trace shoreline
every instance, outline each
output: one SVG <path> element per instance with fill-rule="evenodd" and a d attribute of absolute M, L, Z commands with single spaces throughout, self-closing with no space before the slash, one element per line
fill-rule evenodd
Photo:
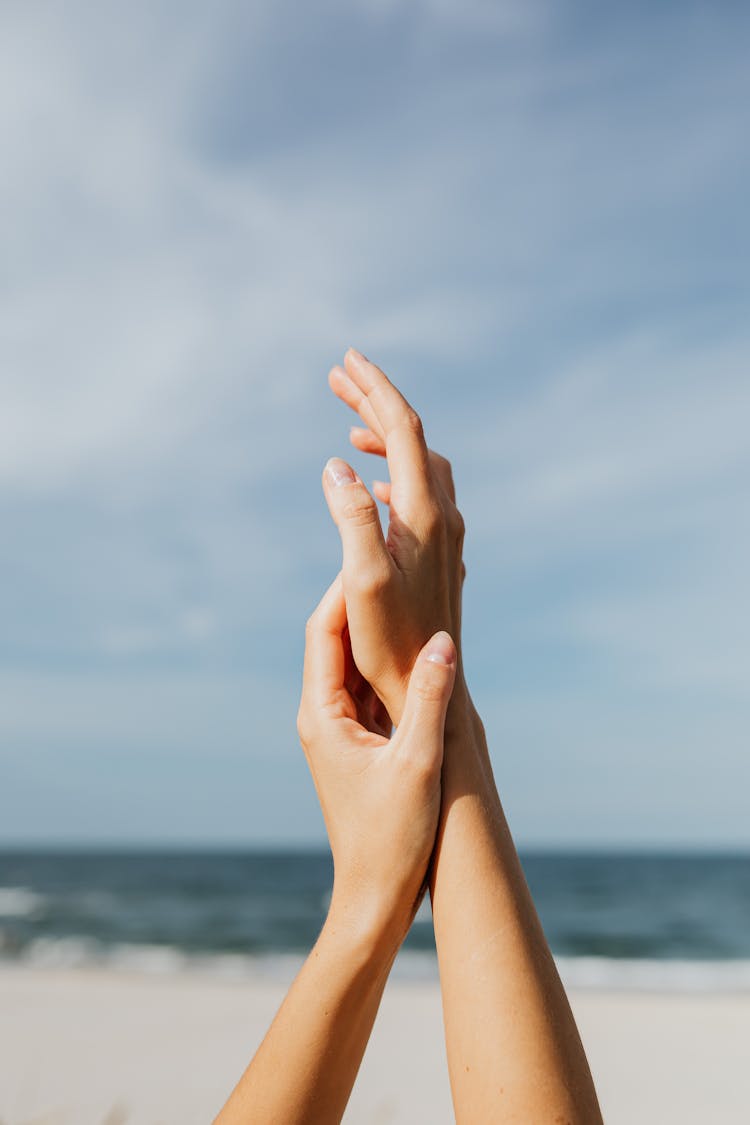
<path fill-rule="evenodd" d="M 86 938 L 37 938 L 27 950 L 16 955 L 0 952 L 0 970 L 17 968 L 47 972 L 89 972 L 134 973 L 149 977 L 188 977 L 209 981 L 229 980 L 236 984 L 261 981 L 288 985 L 304 961 L 307 953 L 286 951 L 249 953 L 188 951 L 169 944 L 123 943 L 101 945 Z M 555 956 L 555 962 L 566 989 L 584 993 L 664 995 L 750 995 L 750 959 L 613 958 L 593 955 Z M 435 951 L 403 948 L 398 954 L 391 975 L 394 981 L 439 983 L 439 970 Z"/>
<path fill-rule="evenodd" d="M 267 978 L 223 979 L 192 972 L 156 973 L 106 968 L 45 968 L 0 962 L 0 1123 L 18 1125 L 31 1120 L 46 1125 L 154 1125 L 179 1120 L 185 1125 L 210 1121 L 249 1060 L 284 995 L 287 981 Z M 720 1122 L 724 1125 L 745 1122 L 750 1096 L 745 1047 L 750 1040 L 750 995 L 581 991 L 568 991 L 609 1125 Z M 453 1121 L 444 1049 L 439 987 L 434 980 L 390 980 L 345 1120 L 352 1125 L 405 1125 L 424 1120 L 436 1125 Z"/>

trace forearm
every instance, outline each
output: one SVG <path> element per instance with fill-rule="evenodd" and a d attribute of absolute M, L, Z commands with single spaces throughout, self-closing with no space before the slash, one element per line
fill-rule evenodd
<path fill-rule="evenodd" d="M 601 1120 L 591 1076 L 570 1008 L 531 899 L 494 783 L 483 729 L 464 689 L 458 685 L 448 719 L 443 774 L 443 805 L 431 885 L 435 932 L 440 968 L 450 1076 L 457 1122 L 522 1120 L 594 1123 Z"/>
<path fill-rule="evenodd" d="M 287 1125 L 327 1125 L 341 1120 L 366 1047 L 397 946 L 392 937 L 378 932 L 354 933 L 348 923 L 342 923 L 332 909 L 317 942 L 286 997 L 258 1051 L 218 1117 L 214 1125 L 246 1125 L 277 1122 Z"/>

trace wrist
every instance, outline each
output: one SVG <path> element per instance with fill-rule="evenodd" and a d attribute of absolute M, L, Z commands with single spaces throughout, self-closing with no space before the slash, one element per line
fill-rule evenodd
<path fill-rule="evenodd" d="M 334 885 L 329 910 L 323 930 L 332 938 L 339 942 L 363 961 L 391 965 L 408 931 L 412 919 L 413 903 L 406 904 L 404 898 L 390 893 L 380 896 L 363 888 L 359 879 L 348 882 L 344 879 L 336 879 Z"/>
<path fill-rule="evenodd" d="M 452 796 L 461 793 L 472 792 L 493 804 L 498 800 L 484 727 L 471 697 L 463 675 L 456 685 L 446 717 L 443 774 L 443 804 L 445 808 L 447 795 Z"/>
<path fill-rule="evenodd" d="M 459 740 L 464 742 L 481 743 L 485 741 L 483 725 L 470 694 L 462 668 L 460 668 L 448 708 L 446 719 L 445 733 L 446 749 L 449 742 L 453 742 Z"/>

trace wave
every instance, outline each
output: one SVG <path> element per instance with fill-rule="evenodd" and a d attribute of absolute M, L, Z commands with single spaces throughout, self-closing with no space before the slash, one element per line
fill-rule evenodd
<path fill-rule="evenodd" d="M 700 960 L 626 959 L 583 956 L 555 958 L 565 986 L 574 989 L 605 991 L 697 993 L 727 993 L 750 992 L 750 960 Z"/>
<path fill-rule="evenodd" d="M 101 969 L 159 976 L 193 973 L 237 980 L 260 977 L 275 980 L 292 979 L 304 960 L 303 954 L 248 954 L 215 952 L 205 953 L 189 952 L 174 945 L 138 943 L 106 943 L 82 936 L 39 937 L 15 949 L 0 940 L 0 965 L 24 965 L 47 970 L 88 969 Z"/>
<path fill-rule="evenodd" d="M 170 945 L 123 943 L 111 945 L 82 937 L 41 937 L 14 951 L 0 949 L 0 965 L 24 965 L 47 969 L 82 969 L 93 968 L 160 976 L 186 973 L 233 980 L 264 979 L 284 984 L 291 981 L 304 960 L 303 954 L 281 953 L 246 954 L 213 952 L 195 953 Z M 750 960 L 703 960 L 623 959 L 584 956 L 555 958 L 565 987 L 576 990 L 670 993 L 750 993 Z M 394 965 L 393 975 L 398 980 L 416 983 L 439 981 L 436 954 L 422 951 L 402 950 Z"/>
<path fill-rule="evenodd" d="M 0 917 L 16 918 L 32 916 L 40 912 L 44 904 L 44 897 L 26 887 L 5 886 L 0 888 Z"/>

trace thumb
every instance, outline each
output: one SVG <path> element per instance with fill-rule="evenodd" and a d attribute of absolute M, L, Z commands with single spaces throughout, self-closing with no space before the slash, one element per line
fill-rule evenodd
<path fill-rule="evenodd" d="M 396 734 L 400 747 L 413 761 L 418 762 L 428 769 L 439 769 L 442 762 L 445 719 L 454 684 L 456 671 L 456 650 L 454 642 L 447 632 L 438 632 L 430 639 L 417 656 L 409 681 L 403 715 Z"/>

